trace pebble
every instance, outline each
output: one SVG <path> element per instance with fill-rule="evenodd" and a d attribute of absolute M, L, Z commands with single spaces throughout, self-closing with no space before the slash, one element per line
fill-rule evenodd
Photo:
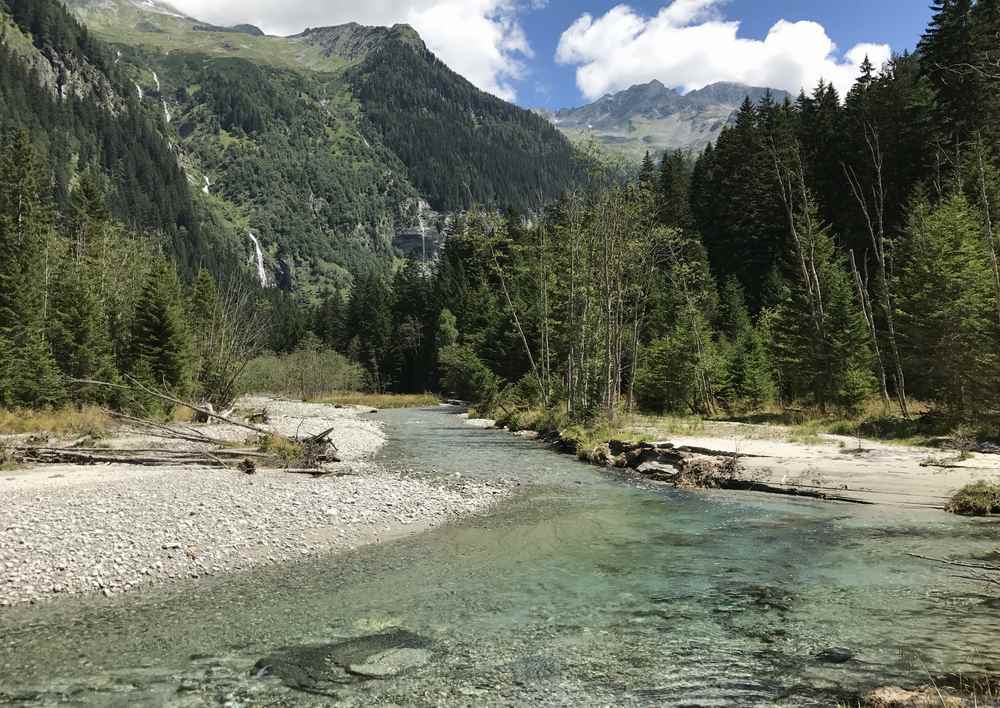
<path fill-rule="evenodd" d="M 61 478 L 25 476 L 4 484 L 5 501 L 0 506 L 0 607 L 54 599 L 69 594 L 99 593 L 106 597 L 181 578 L 197 579 L 263 564 L 272 564 L 330 550 L 351 548 L 375 541 L 383 529 L 400 528 L 421 521 L 437 523 L 458 515 L 487 509 L 505 492 L 494 485 L 428 480 L 363 462 L 385 441 L 377 422 L 359 419 L 349 408 L 332 412 L 327 405 L 266 401 L 275 428 L 287 434 L 320 432 L 340 422 L 332 438 L 356 475 L 313 480 L 275 472 L 261 472 L 250 481 L 245 475 L 216 470 L 181 468 L 145 468 L 117 465 L 99 468 L 82 481 L 76 467 Z M 264 403 L 255 399 L 246 407 L 263 407 Z"/>

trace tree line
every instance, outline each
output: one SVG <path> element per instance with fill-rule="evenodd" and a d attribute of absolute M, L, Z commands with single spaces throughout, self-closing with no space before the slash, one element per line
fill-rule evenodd
<path fill-rule="evenodd" d="M 586 415 L 632 407 L 704 414 L 779 404 L 856 411 L 873 396 L 909 417 L 915 400 L 964 416 L 991 412 L 999 401 L 1000 289 L 996 216 L 1000 192 L 1000 89 L 1000 11 L 995 1 L 940 0 L 916 54 L 898 55 L 881 68 L 866 61 L 846 98 L 825 82 L 794 100 L 746 102 L 717 142 L 698 155 L 668 154 L 658 164 L 648 156 L 637 178 L 606 180 L 570 193 L 530 220 L 516 213 L 475 212 L 455 224 L 436 269 L 384 279 L 361 289 L 371 318 L 339 327 L 363 343 L 355 350 L 339 342 L 386 385 L 405 391 L 434 386 L 480 400 L 521 399 Z"/>

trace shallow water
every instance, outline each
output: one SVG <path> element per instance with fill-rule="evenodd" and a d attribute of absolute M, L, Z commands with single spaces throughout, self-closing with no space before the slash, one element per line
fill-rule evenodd
<path fill-rule="evenodd" d="M 313 704 L 482 705 L 833 705 L 849 694 L 875 685 L 921 682 L 933 673 L 1000 671 L 1000 616 L 985 590 L 906 553 L 982 557 L 1000 544 L 1000 527 L 929 512 L 829 504 L 750 494 L 685 492 L 637 486 L 503 433 L 471 429 L 444 409 L 384 413 L 392 442 L 381 452 L 382 461 L 427 474 L 520 480 L 522 490 L 493 514 L 378 548 L 113 600 L 76 600 L 0 613 L 0 703 L 96 705 L 286 705 Z M 429 652 L 427 662 L 388 680 L 363 680 L 336 665 L 342 657 L 373 646 Z"/>

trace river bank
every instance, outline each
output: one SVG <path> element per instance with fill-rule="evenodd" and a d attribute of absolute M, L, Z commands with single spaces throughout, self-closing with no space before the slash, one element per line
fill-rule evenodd
<path fill-rule="evenodd" d="M 953 451 L 921 446 L 894 444 L 837 435 L 816 435 L 811 442 L 793 442 L 782 438 L 790 432 L 778 426 L 714 422 L 700 434 L 672 434 L 666 437 L 651 427 L 643 437 L 629 441 L 603 440 L 595 444 L 583 443 L 572 434 L 554 434 L 550 431 L 517 431 L 516 436 L 539 436 L 562 451 L 598 465 L 627 469 L 652 480 L 686 486 L 714 486 L 850 502 L 911 508 L 943 509 L 959 490 L 978 481 L 1000 479 L 1000 455 L 977 453 L 958 454 Z M 496 420 L 468 419 L 467 424 L 476 427 L 494 427 Z"/>
<path fill-rule="evenodd" d="M 318 479 L 268 470 L 250 476 L 231 469 L 190 467 L 146 467 L 124 464 L 87 466 L 41 465 L 0 471 L 0 607 L 48 600 L 67 594 L 120 594 L 163 583 L 241 571 L 313 555 L 336 552 L 404 536 L 489 508 L 506 493 L 501 485 L 415 474 L 373 463 L 372 458 L 387 440 L 381 424 L 367 409 L 256 398 L 241 401 L 241 407 L 268 409 L 270 430 L 284 434 L 313 434 L 334 427 L 331 437 L 342 461 L 330 467 L 331 475 Z M 145 431 L 124 427 L 100 443 L 108 447 L 169 447 L 181 443 L 150 438 Z M 247 433 L 229 425 L 193 426 L 213 438 L 236 442 Z"/>

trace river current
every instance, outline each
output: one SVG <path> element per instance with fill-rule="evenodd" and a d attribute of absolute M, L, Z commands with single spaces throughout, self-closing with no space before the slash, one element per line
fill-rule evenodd
<path fill-rule="evenodd" d="M 907 553 L 987 559 L 1000 546 L 1000 525 L 925 511 L 835 504 L 743 493 L 694 493 L 643 485 L 602 472 L 505 433 L 473 429 L 445 408 L 382 413 L 390 439 L 379 461 L 421 474 L 516 480 L 521 487 L 494 512 L 390 544 L 260 571 L 106 600 L 70 598 L 51 605 L 0 610 L 0 705 L 522 705 L 837 706 L 865 689 L 888 684 L 916 685 L 944 673 L 1000 672 L 1000 603 L 982 587 Z M 375 646 L 418 660 L 398 675 L 375 679 L 342 670 L 353 655 L 368 655 Z"/>

